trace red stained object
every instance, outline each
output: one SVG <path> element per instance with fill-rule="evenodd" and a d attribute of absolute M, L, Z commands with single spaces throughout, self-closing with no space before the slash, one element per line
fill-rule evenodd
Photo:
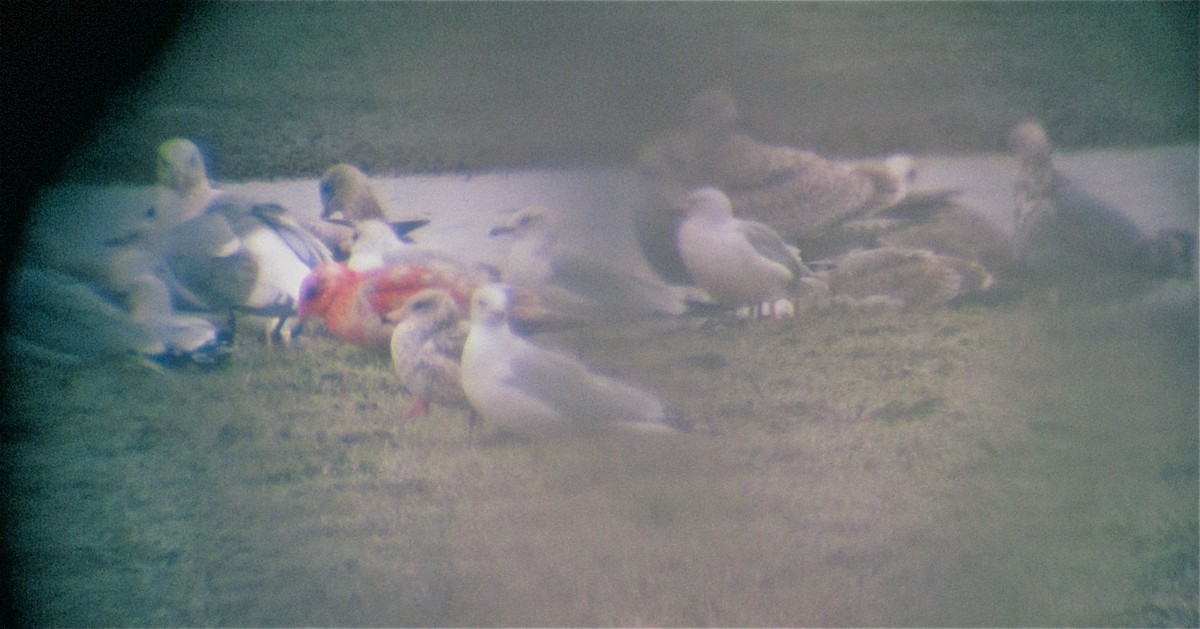
<path fill-rule="evenodd" d="M 316 317 L 322 318 L 327 329 L 340 340 L 385 353 L 389 351 L 389 345 L 394 323 L 387 320 L 389 314 L 401 308 L 412 295 L 425 288 L 439 288 L 447 291 L 459 306 L 466 308 L 472 293 L 482 282 L 479 278 L 466 275 L 436 263 L 406 263 L 365 271 L 356 271 L 341 263 L 331 262 L 316 266 L 302 284 L 298 314 L 301 321 Z"/>

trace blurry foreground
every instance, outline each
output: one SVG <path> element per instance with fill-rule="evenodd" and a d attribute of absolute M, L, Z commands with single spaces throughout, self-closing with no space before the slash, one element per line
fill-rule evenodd
<path fill-rule="evenodd" d="M 425 420 L 405 421 L 389 364 L 317 338 L 294 351 L 263 352 L 218 372 L 164 373 L 134 366 L 65 373 L 32 372 L 18 392 L 22 442 L 11 462 L 21 496 L 37 497 L 18 512 L 21 571 L 32 576 L 19 591 L 36 625 L 937 625 L 1194 625 L 1196 621 L 1196 318 L 1153 321 L 1059 314 L 1034 319 L 1015 307 L 920 314 L 858 314 L 746 328 L 735 324 L 669 329 L 649 323 L 630 330 L 598 329 L 572 338 L 587 359 L 655 390 L 706 426 L 696 433 L 657 440 L 569 438 L 542 443 L 493 438 L 470 450 L 461 414 L 441 409 Z"/>

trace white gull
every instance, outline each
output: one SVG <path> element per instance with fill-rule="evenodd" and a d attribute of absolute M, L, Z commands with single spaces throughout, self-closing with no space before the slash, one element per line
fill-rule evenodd
<path fill-rule="evenodd" d="M 674 432 L 663 404 L 652 395 L 632 386 L 593 372 L 572 357 L 539 347 L 513 333 L 508 324 L 508 296 L 505 286 L 490 284 L 476 290 L 472 297 L 470 317 L 471 325 L 462 356 L 462 386 L 471 405 L 484 421 L 507 430 L 542 430 L 559 426 L 592 427 L 611 425 L 651 432 Z"/>
<path fill-rule="evenodd" d="M 676 209 L 686 215 L 678 230 L 677 246 L 686 269 L 695 283 L 723 305 L 735 309 L 747 307 L 757 309 L 763 304 L 770 304 L 772 309 L 781 300 L 792 302 L 803 289 L 802 279 L 812 274 L 801 260 L 797 249 L 783 241 L 777 232 L 765 224 L 734 218 L 729 198 L 721 191 L 711 186 L 693 191 L 687 197 L 685 203 Z"/>
<path fill-rule="evenodd" d="M 507 238 L 511 245 L 501 264 L 500 272 L 503 281 L 533 292 L 547 309 L 584 320 L 598 320 L 653 315 L 679 315 L 687 311 L 685 287 L 669 285 L 656 278 L 636 275 L 597 258 L 582 255 L 577 248 L 563 243 L 561 218 L 554 210 L 540 206 L 530 206 L 514 212 L 488 232 L 490 236 Z"/>

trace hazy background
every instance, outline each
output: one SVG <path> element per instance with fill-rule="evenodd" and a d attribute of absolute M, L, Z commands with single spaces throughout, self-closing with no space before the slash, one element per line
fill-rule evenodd
<path fill-rule="evenodd" d="M 993 309 L 815 318 L 786 326 L 663 330 L 653 325 L 580 332 L 569 345 L 591 362 L 650 388 L 715 429 L 663 443 L 573 441 L 464 448 L 460 416 L 445 410 L 423 422 L 398 422 L 395 382 L 387 362 L 320 338 L 292 351 L 261 351 L 245 342 L 228 370 L 162 374 L 123 364 L 75 371 L 9 365 L 4 409 L 5 536 L 21 621 L 34 625 L 967 625 L 1195 625 L 1197 616 L 1197 329 L 1193 312 L 1165 322 L 1127 314 L 1103 321 L 1025 313 L 1015 305 Z M 1161 170 L 1168 186 L 1147 190 L 1119 182 L 1135 212 L 1185 208 L 1194 197 L 1197 130 L 1197 5 L 1193 3 L 245 3 L 199 3 L 179 16 L 180 27 L 138 77 L 108 95 L 49 182 L 99 184 L 118 191 L 153 182 L 155 147 L 180 134 L 199 142 L 217 179 L 291 193 L 315 210 L 314 176 L 344 160 L 376 176 L 455 171 L 454 185 L 508 180 L 472 174 L 494 169 L 628 166 L 647 139 L 676 125 L 689 98 L 717 86 L 735 95 L 751 135 L 843 157 L 902 150 L 937 158 L 934 171 L 988 182 L 986 198 L 1004 200 L 1011 159 L 995 156 L 1011 123 L 1035 115 L 1069 154 L 1061 160 L 1098 184 L 1126 181 L 1089 168 Z M 104 77 L 50 65 L 63 109 Z M 71 47 L 81 62 L 108 47 L 91 29 Z M 390 208 L 401 210 L 411 183 L 388 183 Z M 40 146 L 40 122 L 17 135 L 33 154 Z"/>
<path fill-rule="evenodd" d="M 104 181 L 150 181 L 153 149 L 163 138 L 184 134 L 202 143 L 221 178 L 312 177 L 336 161 L 350 161 L 375 174 L 436 170 L 630 162 L 649 136 L 676 125 L 689 98 L 708 86 L 727 89 L 740 103 L 744 126 L 758 137 L 808 147 L 830 155 L 872 155 L 900 149 L 923 153 L 1001 150 L 1004 131 L 1021 117 L 1036 116 L 1046 123 L 1056 141 L 1066 148 L 1175 143 L 1197 139 L 1196 5 L 1192 3 L 890 3 L 200 3 L 144 77 L 108 101 L 107 113 L 68 172 L 70 177 Z"/>

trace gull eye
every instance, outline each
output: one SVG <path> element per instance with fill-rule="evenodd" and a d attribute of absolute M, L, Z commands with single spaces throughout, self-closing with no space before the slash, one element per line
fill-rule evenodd
<path fill-rule="evenodd" d="M 302 298 L 307 301 L 310 301 L 316 298 L 320 293 L 320 286 L 317 284 L 312 284 L 305 287 Z"/>

